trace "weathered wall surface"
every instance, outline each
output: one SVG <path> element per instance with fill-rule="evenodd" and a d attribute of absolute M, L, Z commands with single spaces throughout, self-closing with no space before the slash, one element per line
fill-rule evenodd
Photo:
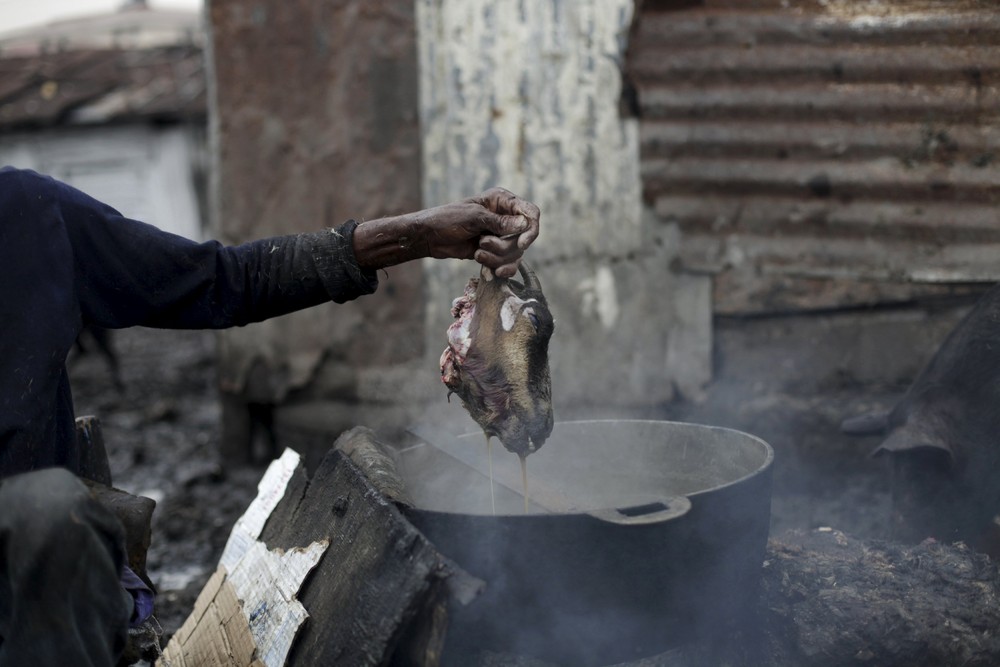
<path fill-rule="evenodd" d="M 500 184 L 536 202 L 542 210 L 542 234 L 527 256 L 537 270 L 557 322 L 550 353 L 555 407 L 651 405 L 675 398 L 678 388 L 692 396 L 708 378 L 711 343 L 708 282 L 696 276 L 678 277 L 669 269 L 676 250 L 669 228 L 652 224 L 644 214 L 640 193 L 637 121 L 620 115 L 621 71 L 633 16 L 633 0 L 514 2 L 495 0 L 417 0 L 420 65 L 420 105 L 424 156 L 423 189 L 428 206 L 464 196 Z M 476 270 L 469 263 L 427 263 L 427 347 L 438 353 L 444 346 L 444 330 L 450 319 L 448 305 Z"/>
<path fill-rule="evenodd" d="M 532 198 L 544 210 L 546 242 L 532 253 L 537 257 L 573 256 L 600 248 L 607 255 L 625 255 L 640 243 L 640 216 L 637 123 L 619 118 L 618 106 L 623 48 L 632 17 L 632 0 L 517 2 L 486 0 L 421 0 L 416 3 L 420 41 L 421 116 L 424 139 L 424 196 L 428 203 L 446 202 L 498 183 Z"/>
<path fill-rule="evenodd" d="M 412 3 L 402 0 L 381 0 L 348 3 L 335 0 L 210 0 L 209 9 L 213 74 L 211 96 L 217 201 L 215 208 L 219 236 L 227 242 L 336 226 L 350 218 L 367 219 L 420 208 L 419 147 L 416 87 L 416 42 Z M 243 435 L 234 413 L 241 403 L 321 402 L 332 431 L 354 423 L 350 410 L 358 402 L 359 367 L 387 367 L 422 356 L 422 337 L 412 334 L 423 325 L 421 270 L 418 265 L 389 269 L 376 295 L 344 306 L 324 306 L 222 334 L 220 349 L 220 377 L 224 392 L 239 399 L 229 403 L 227 433 L 238 439 Z"/>
<path fill-rule="evenodd" d="M 501 184 L 540 204 L 543 233 L 527 257 L 537 268 L 557 321 L 551 352 L 555 409 L 653 407 L 680 396 L 698 397 L 711 375 L 714 315 L 750 316 L 806 313 L 975 293 L 976 283 L 996 279 L 996 109 L 996 11 L 980 0 L 879 3 L 708 0 L 704 3 L 618 0 L 426 0 L 358 3 L 213 0 L 210 6 L 216 87 L 213 92 L 220 230 L 230 242 L 444 203 Z M 436 365 L 450 319 L 449 304 L 478 268 L 470 262 L 432 262 L 392 270 L 377 296 L 347 307 L 322 308 L 227 334 L 223 339 L 223 387 L 248 402 L 291 401 L 280 412 L 286 422 L 331 430 L 358 422 L 404 424 L 416 413 L 444 402 Z M 892 326 L 867 326 L 859 314 L 857 336 L 843 335 L 844 354 L 780 375 L 782 385 L 797 386 L 795 373 L 877 380 L 864 361 L 866 349 L 881 349 Z M 739 333 L 716 340 L 715 357 L 749 373 L 739 339 Z M 637 95 L 623 94 L 623 68 Z M 757 372 L 776 373 L 765 359 Z"/>

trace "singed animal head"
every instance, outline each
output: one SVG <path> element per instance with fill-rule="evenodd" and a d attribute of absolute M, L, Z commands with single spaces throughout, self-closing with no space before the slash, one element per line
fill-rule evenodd
<path fill-rule="evenodd" d="M 548 344 L 554 329 L 554 321 L 536 274 L 522 261 L 519 272 L 524 282 L 496 277 L 490 270 L 484 268 L 476 286 L 474 315 L 468 330 L 469 346 L 459 373 L 454 382 L 446 382 L 451 390 L 459 395 L 470 414 L 488 435 L 498 437 L 506 448 L 524 457 L 538 449 L 550 435 L 553 425 L 550 376 L 548 364 Z"/>

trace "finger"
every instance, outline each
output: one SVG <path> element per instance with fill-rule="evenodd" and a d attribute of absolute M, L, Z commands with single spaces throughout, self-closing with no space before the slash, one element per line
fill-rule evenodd
<path fill-rule="evenodd" d="M 522 251 L 528 248 L 534 241 L 538 237 L 540 229 L 539 219 L 536 217 L 533 221 L 529 219 L 528 229 L 517 237 L 517 245 Z"/>
<path fill-rule="evenodd" d="M 529 220 L 521 215 L 498 215 L 490 213 L 486 213 L 480 217 L 480 221 L 487 233 L 500 237 L 515 236 L 531 231 L 531 224 Z"/>
<path fill-rule="evenodd" d="M 487 208 L 492 211 L 497 212 L 505 208 L 506 203 L 517 198 L 512 192 L 501 187 L 493 187 L 472 198 L 473 201 Z M 513 210 L 508 207 L 507 210 Z"/>
<path fill-rule="evenodd" d="M 519 198 L 511 194 L 512 200 L 510 203 L 513 211 L 523 216 L 527 222 L 527 227 L 525 231 L 521 232 L 518 241 L 519 247 L 523 250 L 530 246 L 538 236 L 540 231 L 540 209 L 533 203 Z"/>
<path fill-rule="evenodd" d="M 533 203 L 519 197 L 512 192 L 502 187 L 494 187 L 472 198 L 474 202 L 498 214 L 521 214 L 530 221 L 537 222 L 540 216 L 539 208 Z"/>
<path fill-rule="evenodd" d="M 507 278 L 513 277 L 517 272 L 518 262 L 520 258 L 520 254 L 513 256 L 502 256 L 480 249 L 474 254 L 474 259 L 481 264 L 493 270 L 496 275 L 500 277 Z"/>
<path fill-rule="evenodd" d="M 510 256 L 516 258 L 522 254 L 518 247 L 518 237 L 502 238 L 490 235 L 480 237 L 478 245 L 480 249 L 500 257 Z"/>
<path fill-rule="evenodd" d="M 535 204 L 512 195 L 514 198 L 513 206 L 515 211 L 537 225 L 537 224 L 540 219 L 540 209 Z"/>
<path fill-rule="evenodd" d="M 505 264 L 494 270 L 494 272 L 498 277 L 505 278 L 512 278 L 518 273 L 518 263 L 512 263 L 510 264 Z"/>
<path fill-rule="evenodd" d="M 505 239 L 489 236 L 480 237 L 478 252 L 483 253 L 484 259 L 490 263 L 491 268 L 497 268 L 506 264 L 513 264 L 515 269 L 517 263 L 523 255 L 523 251 L 518 248 L 516 238 L 511 238 Z"/>

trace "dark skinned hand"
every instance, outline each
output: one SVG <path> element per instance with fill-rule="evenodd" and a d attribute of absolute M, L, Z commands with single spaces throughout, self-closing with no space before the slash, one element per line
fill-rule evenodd
<path fill-rule="evenodd" d="M 473 259 L 494 271 L 498 276 L 508 278 L 515 275 L 523 252 L 539 236 L 539 207 L 498 186 L 471 198 L 414 213 L 364 222 L 355 229 L 354 248 L 357 261 L 362 268 L 381 268 L 424 257 L 441 258 Z"/>

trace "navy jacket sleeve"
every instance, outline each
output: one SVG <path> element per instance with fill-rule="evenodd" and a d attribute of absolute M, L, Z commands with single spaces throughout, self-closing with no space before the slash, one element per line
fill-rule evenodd
<path fill-rule="evenodd" d="M 79 451 L 75 444 L 72 399 L 64 360 L 82 326 L 89 323 L 109 328 L 137 325 L 171 328 L 223 328 L 264 319 L 331 300 L 342 302 L 376 290 L 377 276 L 358 267 L 352 248 L 354 222 L 345 223 L 340 229 L 267 239 L 228 248 L 216 242 L 197 243 L 127 218 L 74 188 L 33 172 L 0 168 L 0 477 L 55 465 L 79 471 Z"/>
<path fill-rule="evenodd" d="M 49 193 L 58 203 L 72 253 L 77 296 L 84 321 L 111 328 L 139 325 L 166 328 L 224 328 L 259 321 L 331 300 L 341 303 L 375 291 L 378 282 L 374 272 L 360 270 L 353 255 L 352 240 L 356 223 L 349 221 L 339 229 L 270 238 L 228 247 L 214 241 L 197 243 L 122 216 L 117 211 L 68 186 L 50 180 Z"/>

